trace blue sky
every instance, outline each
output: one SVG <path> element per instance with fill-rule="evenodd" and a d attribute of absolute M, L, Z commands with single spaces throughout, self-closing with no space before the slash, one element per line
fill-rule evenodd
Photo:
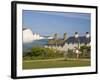
<path fill-rule="evenodd" d="M 81 35 L 84 35 L 86 31 L 87 32 L 90 32 L 90 28 L 91 24 L 90 26 L 91 15 L 88 13 L 77 13 L 65 12 L 67 13 L 61 12 L 52 12 L 40 11 L 24 10 L 23 9 L 22 20 L 23 27 L 28 28 L 30 28 L 31 29 L 33 33 L 39 33 L 40 35 L 47 36 L 51 36 L 55 33 L 58 33 L 60 37 L 61 36 L 62 36 L 65 31 L 68 35 L 68 36 L 72 36 L 75 32 L 77 32 Z"/>

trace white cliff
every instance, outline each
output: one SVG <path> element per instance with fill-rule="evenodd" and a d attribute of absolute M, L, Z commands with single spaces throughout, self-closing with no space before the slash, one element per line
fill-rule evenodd
<path fill-rule="evenodd" d="M 24 30 L 23 31 L 23 42 L 26 43 L 34 41 L 33 40 L 33 34 L 31 30 L 30 29 L 26 29 Z"/>
<path fill-rule="evenodd" d="M 23 42 L 26 43 L 32 42 L 33 40 L 37 40 L 44 39 L 44 37 L 42 37 L 38 34 L 35 33 L 34 35 L 30 29 L 23 29 Z"/>
<path fill-rule="evenodd" d="M 33 34 L 33 39 L 35 40 L 44 39 L 44 37 L 42 37 L 38 34 L 34 33 L 36 34 Z"/>

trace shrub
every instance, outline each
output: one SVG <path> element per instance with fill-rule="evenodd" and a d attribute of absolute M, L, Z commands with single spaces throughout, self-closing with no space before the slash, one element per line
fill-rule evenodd
<path fill-rule="evenodd" d="M 68 49 L 68 55 L 67 53 L 68 57 L 69 58 L 76 58 L 76 53 L 74 53 L 72 49 Z"/>
<path fill-rule="evenodd" d="M 85 46 L 81 46 L 80 49 L 81 53 L 82 52 L 80 55 L 81 58 L 90 58 L 91 51 L 91 47 L 89 46 L 83 45 Z"/>
<path fill-rule="evenodd" d="M 45 59 L 52 58 L 63 57 L 63 53 L 58 51 L 54 49 L 47 48 L 41 47 L 33 47 L 30 52 L 26 52 L 24 56 L 24 60 L 25 59 L 26 59 L 25 57 L 30 57 L 31 60 L 32 59 Z M 30 58 L 27 58 L 28 60 Z"/>

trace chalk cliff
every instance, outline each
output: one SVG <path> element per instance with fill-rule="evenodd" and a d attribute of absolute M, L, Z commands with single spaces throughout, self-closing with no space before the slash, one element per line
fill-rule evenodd
<path fill-rule="evenodd" d="M 31 30 L 32 29 L 24 28 L 23 29 L 23 42 L 26 43 L 32 42 L 34 40 L 44 39 L 44 37 L 42 37 L 38 34 L 34 33 L 34 35 Z"/>

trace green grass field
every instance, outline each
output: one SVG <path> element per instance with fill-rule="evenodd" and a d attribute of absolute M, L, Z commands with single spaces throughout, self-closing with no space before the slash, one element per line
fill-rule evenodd
<path fill-rule="evenodd" d="M 54 68 L 67 67 L 77 67 L 90 66 L 91 65 L 90 62 L 91 64 L 90 59 L 77 59 L 79 60 L 75 59 L 71 59 L 65 60 L 62 58 L 56 58 L 58 59 L 53 59 L 39 60 L 23 60 L 23 69 L 33 69 L 46 68 Z"/>

